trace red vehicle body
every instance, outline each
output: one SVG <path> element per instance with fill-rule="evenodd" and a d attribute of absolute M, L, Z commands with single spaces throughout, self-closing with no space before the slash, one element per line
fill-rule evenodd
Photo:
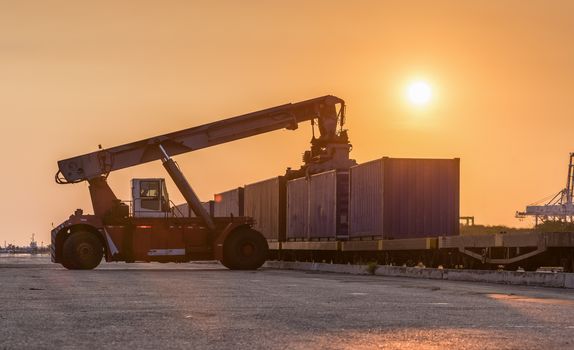
<path fill-rule="evenodd" d="M 238 231 L 250 229 L 254 221 L 250 218 L 245 217 L 225 218 L 214 218 L 218 234 L 214 235 L 203 223 L 200 218 L 127 218 L 121 222 L 106 224 L 95 215 L 86 215 L 80 209 L 67 220 L 52 230 L 52 262 L 63 263 L 63 245 L 66 239 L 76 232 L 89 232 L 97 238 L 104 249 L 103 253 L 106 261 L 147 262 L 155 261 L 160 262 L 185 262 L 197 260 L 224 260 L 223 243 L 230 234 Z"/>

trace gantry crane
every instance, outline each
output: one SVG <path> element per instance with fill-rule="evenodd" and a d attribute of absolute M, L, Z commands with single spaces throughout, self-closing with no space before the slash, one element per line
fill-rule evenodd
<path fill-rule="evenodd" d="M 59 161 L 56 182 L 66 184 L 88 181 L 94 215 L 87 215 L 80 209 L 51 231 L 52 248 L 51 257 L 53 262 L 60 263 L 68 269 L 91 269 L 97 267 L 104 255 L 107 261 L 163 261 L 219 260 L 229 269 L 256 269 L 264 263 L 268 249 L 267 243 L 263 236 L 252 228 L 253 220 L 247 217 L 210 217 L 172 157 L 184 153 L 284 128 L 294 130 L 302 122 L 318 123 L 319 137 L 312 137 L 310 150 L 305 153 L 303 166 L 297 171 L 291 172 L 291 176 L 316 173 L 324 170 L 347 168 L 356 163 L 348 157 L 351 147 L 346 130 L 342 129 L 345 121 L 345 102 L 337 97 L 329 95 L 296 103 L 291 103 L 110 148 Z M 164 167 L 197 217 L 193 218 L 176 217 L 172 211 L 164 178 L 132 179 L 132 200 L 130 206 L 119 200 L 107 183 L 107 177 L 111 172 L 160 159 Z"/>
<path fill-rule="evenodd" d="M 574 153 L 570 153 L 569 158 L 568 173 L 566 187 L 557 193 L 538 202 L 528 205 L 525 211 L 516 213 L 517 218 L 524 218 L 528 216 L 534 216 L 536 227 L 540 223 L 551 221 L 567 222 L 571 223 L 574 222 L 574 205 L 573 201 L 574 185 Z"/>

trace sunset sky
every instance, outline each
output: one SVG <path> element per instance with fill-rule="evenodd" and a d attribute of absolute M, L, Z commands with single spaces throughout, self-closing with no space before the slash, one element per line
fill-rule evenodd
<path fill-rule="evenodd" d="M 478 224 L 532 225 L 532 221 L 520 222 L 513 217 L 516 210 L 565 187 L 568 153 L 574 150 L 574 1 L 397 1 L 54 1 L 0 0 L 0 112 L 3 134 L 0 139 L 3 161 L 0 243 L 28 244 L 32 233 L 47 245 L 52 223 L 59 224 L 77 208 L 92 212 L 86 183 L 64 186 L 55 184 L 56 161 L 96 150 L 98 145 L 109 147 L 281 104 L 332 94 L 346 100 L 353 159 L 362 162 L 383 156 L 402 157 L 461 157 L 461 215 L 474 215 Z M 286 166 L 297 167 L 311 137 L 309 125 L 301 125 L 298 131 L 280 131 L 176 157 L 201 199 L 211 199 L 213 193 L 285 173 Z M 131 177 L 167 177 L 160 162 L 111 173 L 109 180 L 119 197 L 128 200 Z M 408 85 L 415 81 L 424 81 L 433 89 L 429 104 L 413 106 L 407 97 Z M 176 204 L 183 201 L 172 182 L 167 185 Z"/>

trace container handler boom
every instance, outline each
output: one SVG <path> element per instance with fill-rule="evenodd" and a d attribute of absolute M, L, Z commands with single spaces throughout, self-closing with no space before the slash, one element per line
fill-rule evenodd
<path fill-rule="evenodd" d="M 317 119 L 319 124 L 320 137 L 311 142 L 315 145 L 325 146 L 330 143 L 349 144 L 344 131 L 338 134 L 337 127 L 344 124 L 345 105 L 343 100 L 333 96 L 327 96 L 296 103 L 291 103 L 231 118 L 122 145 L 63 160 L 58 162 L 59 171 L 57 181 L 61 183 L 74 183 L 106 175 L 113 171 L 162 159 L 163 155 L 157 145 L 161 144 L 169 155 L 173 156 L 281 129 L 295 130 L 301 122 Z"/>

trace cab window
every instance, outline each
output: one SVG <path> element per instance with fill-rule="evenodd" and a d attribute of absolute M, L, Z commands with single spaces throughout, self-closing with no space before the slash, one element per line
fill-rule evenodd
<path fill-rule="evenodd" d="M 141 208 L 151 210 L 160 210 L 160 198 L 161 194 L 159 181 L 140 181 L 140 190 Z"/>

